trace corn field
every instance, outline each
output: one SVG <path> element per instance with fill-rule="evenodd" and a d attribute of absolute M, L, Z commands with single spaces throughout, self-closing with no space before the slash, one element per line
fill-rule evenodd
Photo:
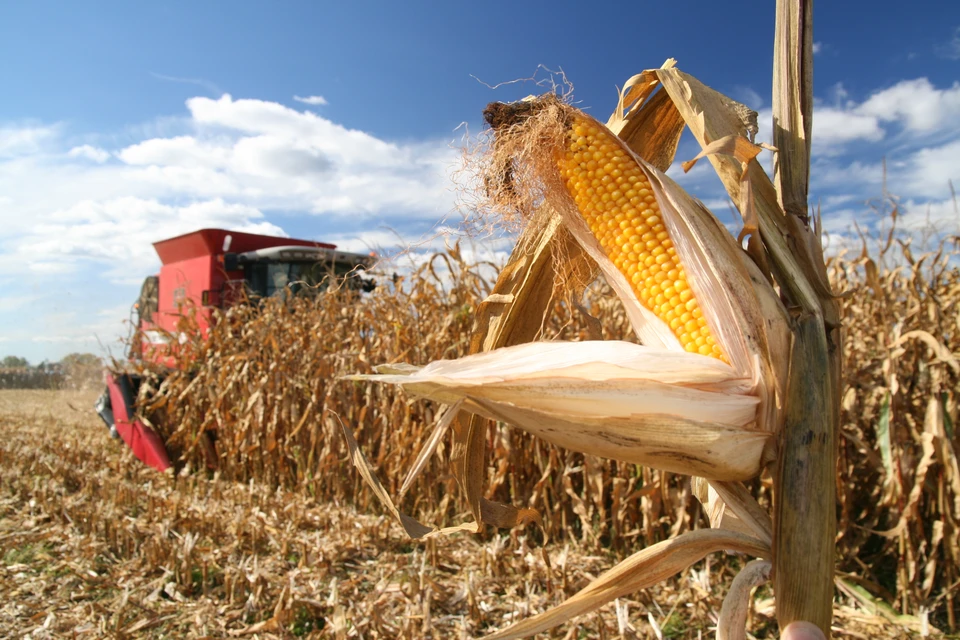
<path fill-rule="evenodd" d="M 393 495 L 436 419 L 437 406 L 407 400 L 393 387 L 339 379 L 385 361 L 425 362 L 464 354 L 476 307 L 491 286 L 457 249 L 435 256 L 402 282 L 361 298 L 342 292 L 230 309 L 207 341 L 188 343 L 181 355 L 189 368 L 143 386 L 140 408 L 179 454 L 177 476 L 158 476 L 110 441 L 90 409 L 92 393 L 6 391 L 2 413 L 3 600 L 0 623 L 3 633 L 28 630 L 133 636 L 162 631 L 184 636 L 247 631 L 330 637 L 442 637 L 478 632 L 563 599 L 613 559 L 681 532 L 705 526 L 705 517 L 686 480 L 670 474 L 566 452 L 500 424 L 489 432 L 488 497 L 538 510 L 544 527 L 409 543 L 380 511 L 348 459 L 339 421 L 349 424 Z M 956 433 L 960 283 L 954 243 L 921 252 L 895 237 L 830 261 L 830 273 L 845 310 L 843 436 L 836 478 L 839 500 L 836 633 L 898 638 L 955 629 L 960 499 Z M 731 579 L 740 561 L 725 556 L 620 604 L 634 611 L 626 628 L 609 609 L 577 621 L 588 638 L 668 631 L 662 637 L 695 637 L 708 631 L 720 599 L 715 587 Z M 542 338 L 584 339 L 600 330 L 605 338 L 630 338 L 621 307 L 604 287 L 594 287 L 582 311 L 557 304 Z M 402 508 L 428 522 L 451 525 L 465 516 L 442 451 L 402 500 Z M 757 638 L 775 632 L 769 602 L 759 596 L 751 627 Z M 201 433 L 215 429 L 216 471 L 209 470 Z M 44 394 L 62 393 L 54 406 Z"/>
<path fill-rule="evenodd" d="M 465 355 L 477 305 L 488 295 L 491 283 L 455 249 L 434 256 L 403 281 L 360 299 L 346 291 L 228 310 L 207 341 L 188 343 L 181 354 L 186 369 L 144 386 L 141 396 L 142 413 L 164 434 L 184 470 L 203 473 L 212 463 L 204 434 L 214 431 L 217 478 L 326 504 L 349 505 L 360 513 L 377 513 L 379 508 L 347 457 L 339 422 L 349 424 L 389 492 L 394 496 L 437 417 L 438 406 L 408 399 L 394 388 L 339 378 L 372 371 L 371 364 L 431 361 Z M 960 280 L 953 240 L 921 253 L 893 230 L 885 241 L 829 260 L 829 273 L 843 303 L 845 322 L 843 429 L 836 480 L 839 498 L 838 585 L 840 597 L 902 624 L 911 615 L 944 630 L 956 629 L 954 596 L 958 579 L 960 491 L 956 438 Z M 522 533 L 536 544 L 570 544 L 586 553 L 625 555 L 638 548 L 704 525 L 704 515 L 685 478 L 624 463 L 570 453 L 500 424 L 488 433 L 487 498 L 535 509 L 543 518 L 542 531 L 532 526 Z M 623 309 L 604 287 L 594 287 L 583 310 L 557 304 L 540 338 L 583 339 L 601 330 L 604 338 L 631 339 Z M 438 456 L 405 495 L 401 509 L 435 525 L 454 525 L 465 516 L 448 464 L 449 454 L 441 443 Z M 768 493 L 770 479 L 761 477 L 761 499 Z M 869 604 L 875 599 L 890 604 L 890 609 Z"/>

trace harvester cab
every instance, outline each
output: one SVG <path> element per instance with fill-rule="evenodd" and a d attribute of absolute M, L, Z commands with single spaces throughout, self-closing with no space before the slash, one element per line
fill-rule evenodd
<path fill-rule="evenodd" d="M 375 256 L 338 251 L 333 244 L 217 229 L 205 229 L 153 243 L 162 264 L 159 274 L 146 277 L 136 304 L 138 330 L 130 354 L 132 360 L 170 367 L 175 363 L 174 355 L 178 345 L 196 336 L 185 335 L 182 321 L 189 316 L 191 329 L 204 339 L 217 318 L 217 311 L 275 296 L 315 295 L 331 287 L 341 287 L 360 292 L 372 290 L 376 284 L 363 273 L 374 265 Z M 135 407 L 140 381 L 139 374 L 105 371 L 106 388 L 94 407 L 114 436 L 122 440 L 141 461 L 161 471 L 171 467 L 171 463 L 163 439 L 136 416 Z"/>

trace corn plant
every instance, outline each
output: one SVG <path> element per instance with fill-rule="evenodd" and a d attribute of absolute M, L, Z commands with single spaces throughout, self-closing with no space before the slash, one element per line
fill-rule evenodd
<path fill-rule="evenodd" d="M 811 5 L 784 0 L 778 3 L 774 76 L 775 175 L 772 181 L 756 161 L 763 148 L 752 143 L 757 115 L 678 70 L 673 61 L 630 79 L 607 126 L 550 95 L 513 104 L 491 104 L 484 113 L 494 135 L 487 161 L 480 164 L 492 214 L 506 217 L 518 212 L 527 222 L 526 231 L 496 288 L 475 336 L 472 355 L 422 366 L 390 365 L 365 378 L 390 383 L 449 407 L 403 485 L 409 485 L 449 427 L 454 426 L 453 469 L 476 520 L 452 530 L 477 530 L 485 523 L 506 527 L 538 519 L 536 513 L 481 498 L 484 418 L 508 423 L 568 450 L 693 475 L 714 528 L 689 532 L 641 550 L 557 607 L 488 637 L 505 639 L 529 636 L 659 581 L 717 550 L 733 550 L 766 560 L 749 564 L 732 587 L 718 625 L 718 637 L 743 637 L 744 601 L 753 586 L 773 575 L 780 626 L 804 619 L 829 634 L 832 608 L 835 523 L 833 481 L 839 413 L 840 356 L 839 307 L 828 282 L 817 225 L 807 212 L 812 99 Z M 517 306 L 520 299 L 550 301 L 562 274 L 601 272 L 623 305 L 640 345 L 617 341 L 527 342 L 544 320 L 543 305 Z M 671 163 L 684 123 L 704 148 L 685 168 L 707 156 L 744 218 L 744 231 L 736 242 L 705 207 L 661 172 Z M 346 428 L 354 461 L 378 495 L 414 538 L 440 533 L 399 512 L 383 489 Z M 773 518 L 741 484 L 766 472 L 775 478 Z M 576 277 L 559 283 L 576 294 Z"/>

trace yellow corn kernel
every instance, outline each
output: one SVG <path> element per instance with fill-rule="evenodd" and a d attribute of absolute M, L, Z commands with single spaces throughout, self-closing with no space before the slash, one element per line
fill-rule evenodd
<path fill-rule="evenodd" d="M 669 326 L 685 350 L 728 361 L 702 318 L 700 307 L 687 283 L 686 274 L 662 220 L 659 208 L 646 175 L 636 162 L 603 126 L 582 117 L 575 117 L 569 128 L 567 149 L 558 158 L 561 176 L 585 220 L 609 258 L 631 284 L 639 301 Z"/>

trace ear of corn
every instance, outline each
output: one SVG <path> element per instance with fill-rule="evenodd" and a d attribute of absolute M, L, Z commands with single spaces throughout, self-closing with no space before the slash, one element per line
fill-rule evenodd
<path fill-rule="evenodd" d="M 622 303 L 640 342 L 651 348 L 686 351 L 699 357 L 708 345 L 710 359 L 728 363 L 734 370 L 729 390 L 757 395 L 761 402 L 757 426 L 775 432 L 782 419 L 782 389 L 789 361 L 788 323 L 778 296 L 724 226 L 701 204 L 660 171 L 638 158 L 622 141 L 591 117 L 549 96 L 535 103 L 525 102 L 511 114 L 509 105 L 490 106 L 485 112 L 497 115 L 490 122 L 499 125 L 492 168 L 509 166 L 513 182 L 494 196 L 512 208 L 543 204 L 557 212 L 586 255 L 593 259 Z"/>
<path fill-rule="evenodd" d="M 622 301 L 639 338 L 646 345 L 707 355 L 730 364 L 741 378 L 741 384 L 761 399 L 758 427 L 774 432 L 782 419 L 782 392 L 788 366 L 789 329 L 780 299 L 723 225 L 700 203 L 661 172 L 641 160 L 599 122 L 568 106 L 547 101 L 545 108 L 558 110 L 557 118 L 564 123 L 562 138 L 554 145 L 548 169 L 558 173 L 554 190 L 547 179 L 547 199 L 563 216 L 571 232 L 597 264 Z M 618 185 L 635 185 L 632 204 Z M 653 232 L 639 248 L 636 241 Z M 602 167 L 590 162 L 608 159 Z M 663 282 L 673 282 L 672 292 Z"/>
<path fill-rule="evenodd" d="M 508 105 L 490 109 L 511 126 L 508 135 L 522 140 L 509 151 L 520 176 L 538 175 L 544 201 L 562 214 L 571 233 L 596 262 L 621 299 L 644 346 L 621 342 L 539 343 L 505 348 L 414 369 L 394 366 L 371 378 L 400 385 L 414 394 L 448 404 L 464 400 L 464 410 L 512 424 L 569 449 L 718 480 L 743 480 L 759 474 L 779 418 L 778 377 L 769 374 L 776 364 L 765 336 L 781 328 L 782 317 L 769 318 L 754 288 L 770 285 L 752 277 L 732 237 L 707 210 L 661 173 L 643 163 L 600 123 L 572 108 L 550 99 L 537 104 L 525 102 L 511 119 Z M 521 181 L 510 189 L 526 188 Z"/>
<path fill-rule="evenodd" d="M 578 114 L 569 127 L 567 145 L 559 150 L 558 163 L 560 174 L 585 221 L 609 259 L 629 282 L 638 300 L 668 326 L 686 351 L 728 361 L 708 326 L 696 297 L 688 284 L 686 272 L 661 216 L 660 208 L 649 180 L 636 161 L 604 126 Z"/>

